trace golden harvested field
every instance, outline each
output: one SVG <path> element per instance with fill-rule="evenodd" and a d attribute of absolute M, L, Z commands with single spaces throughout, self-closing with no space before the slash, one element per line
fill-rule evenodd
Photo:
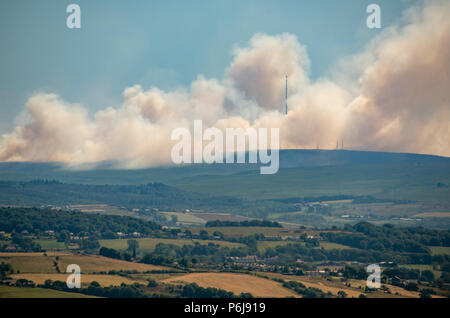
<path fill-rule="evenodd" d="M 286 281 L 293 281 L 300 282 L 306 286 L 306 287 L 310 287 L 319 289 L 325 292 L 330 292 L 335 295 L 341 290 L 347 293 L 349 298 L 353 297 L 358 298 L 362 291 L 355 289 L 347 287 L 343 284 L 339 282 L 329 282 L 321 278 L 304 276 L 300 276 L 286 275 L 274 273 L 260 273 L 272 278 L 280 278 Z"/>
<path fill-rule="evenodd" d="M 419 292 L 412 291 L 408 291 L 400 287 L 395 286 L 387 284 L 382 284 L 385 286 L 389 288 L 392 294 L 393 295 L 389 295 L 389 297 L 394 297 L 397 292 L 400 296 L 397 295 L 397 297 L 408 298 L 419 298 Z M 354 279 L 348 281 L 352 284 L 351 285 L 356 287 L 361 286 L 363 289 L 366 285 L 366 281 L 362 280 L 352 280 Z M 432 295 L 433 298 L 443 298 L 442 296 Z M 377 297 L 377 293 L 374 293 L 374 297 Z M 370 293 L 368 297 L 372 297 Z"/>
<path fill-rule="evenodd" d="M 217 244 L 221 246 L 235 247 L 244 246 L 243 244 L 223 241 L 208 240 L 176 239 L 147 238 L 142 238 L 137 240 L 139 244 L 138 252 L 154 252 L 155 247 L 158 243 L 171 244 L 178 246 L 189 245 L 194 245 L 195 241 L 202 245 L 206 245 L 209 243 Z M 127 239 L 111 239 L 109 240 L 99 240 L 100 245 L 102 246 L 119 250 L 124 250 L 128 247 L 127 243 Z"/>
<path fill-rule="evenodd" d="M 299 297 L 296 293 L 288 289 L 281 286 L 281 284 L 274 281 L 258 277 L 244 274 L 228 273 L 192 273 L 181 276 L 173 277 L 162 281 L 170 284 L 171 283 L 196 283 L 200 286 L 205 287 L 211 287 L 223 289 L 235 293 L 236 295 L 247 292 L 256 297 L 274 297 L 278 298 L 291 297 Z"/>
<path fill-rule="evenodd" d="M 329 281 L 321 277 L 298 276 L 277 274 L 273 273 L 260 273 L 273 278 L 280 278 L 286 281 L 295 281 L 303 283 L 307 287 L 317 288 L 325 292 L 330 292 L 336 295 L 338 291 L 342 290 L 346 292 L 349 298 L 353 297 L 357 298 L 363 291 L 366 286 L 366 281 L 362 280 L 348 280 L 348 283 L 350 283 L 351 287 L 347 286 L 337 278 Z M 372 292 L 364 295 L 371 298 L 395 297 L 400 298 L 418 298 L 420 293 L 408 291 L 402 288 L 390 285 L 383 284 L 391 290 L 392 294 L 387 294 L 381 291 Z M 399 295 L 395 295 L 398 291 Z"/>
<path fill-rule="evenodd" d="M 97 282 L 102 286 L 118 286 L 122 283 L 129 284 L 137 283 L 146 284 L 146 280 L 135 280 L 120 276 L 116 275 L 101 275 L 85 274 L 81 274 L 81 280 L 82 286 L 85 287 L 90 284 L 93 280 Z M 46 280 L 59 281 L 65 282 L 67 279 L 69 274 L 46 274 L 28 273 L 26 274 L 14 274 L 11 276 L 15 279 L 20 279 L 24 278 L 32 281 L 37 284 L 44 284 Z"/>
<path fill-rule="evenodd" d="M 58 265 L 61 271 L 64 272 L 68 265 L 73 264 L 80 265 L 82 273 L 107 272 L 111 270 L 135 270 L 141 272 L 157 270 L 171 270 L 167 267 L 128 262 L 104 257 L 96 255 L 86 255 L 66 253 L 56 253 L 56 256 L 59 256 Z M 0 253 L 0 260 L 10 264 L 16 272 L 18 270 L 22 273 L 58 273 L 52 263 L 55 261 L 55 253 L 50 253 L 46 256 L 42 253 Z"/>

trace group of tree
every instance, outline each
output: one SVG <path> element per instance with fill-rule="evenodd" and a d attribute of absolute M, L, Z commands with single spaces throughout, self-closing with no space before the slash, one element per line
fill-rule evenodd
<path fill-rule="evenodd" d="M 3 262 L 1 262 L 0 265 L 0 280 L 8 279 L 10 274 L 13 274 L 13 269 L 10 264 Z"/>
<path fill-rule="evenodd" d="M 198 286 L 195 282 L 184 286 L 181 295 L 182 297 L 191 298 L 254 298 L 250 293 L 242 293 L 238 296 L 231 292 L 224 290 L 211 287 L 206 288 Z"/>
<path fill-rule="evenodd" d="M 282 286 L 286 288 L 290 289 L 296 292 L 297 294 L 302 295 L 303 298 L 323 298 L 330 297 L 333 295 L 330 293 L 325 293 L 321 290 L 316 288 L 311 287 L 307 287 L 303 284 L 299 282 L 293 281 L 288 281 L 280 280 L 281 283 L 282 281 Z"/>
<path fill-rule="evenodd" d="M 117 251 L 117 250 L 105 247 L 101 247 L 99 251 L 99 255 L 110 258 L 128 261 L 131 261 L 131 255 L 128 253 Z"/>
<path fill-rule="evenodd" d="M 354 225 L 346 225 L 343 231 L 337 232 L 338 231 L 322 232 L 321 236 L 328 241 L 338 243 L 365 250 L 388 251 L 414 253 L 421 253 L 430 254 L 430 249 L 426 246 L 450 246 L 450 230 L 443 231 L 427 229 L 422 227 L 396 227 L 389 224 L 385 224 L 381 226 L 377 226 L 367 222 L 361 222 Z"/>
<path fill-rule="evenodd" d="M 37 286 L 44 288 L 57 290 L 69 292 L 73 292 L 85 294 L 95 296 L 111 298 L 146 298 L 149 296 L 142 289 L 142 285 L 136 284 L 128 285 L 123 283 L 119 286 L 114 286 L 102 287 L 98 282 L 94 281 L 91 282 L 88 287 L 76 288 L 68 288 L 66 282 L 58 281 L 46 280 L 44 284 Z"/>
<path fill-rule="evenodd" d="M 250 200 L 243 198 L 231 196 L 215 196 L 182 190 L 178 188 L 155 182 L 141 185 L 104 185 L 70 184 L 52 180 L 36 180 L 27 182 L 7 181 L 0 181 L 0 204 L 4 205 L 25 206 L 88 204 L 107 204 L 117 206 L 124 206 L 130 209 L 135 208 L 146 209 L 150 207 L 157 208 L 162 211 L 183 211 L 187 209 L 201 209 L 211 211 L 224 211 L 234 213 L 240 213 L 244 211 L 256 217 L 262 217 L 274 212 L 287 212 L 296 210 L 295 205 L 269 200 Z"/>
<path fill-rule="evenodd" d="M 139 232 L 143 235 L 148 235 L 157 233 L 162 229 L 159 225 L 155 223 L 132 217 L 124 216 L 93 214 L 73 211 L 57 210 L 46 208 L 26 208 L 0 207 L 0 230 L 9 233 L 15 232 L 19 233 L 26 232 L 30 234 L 40 235 L 44 235 L 46 231 L 54 231 L 59 241 L 64 241 L 70 238 L 70 232 L 75 236 L 94 236 L 100 238 L 114 238 L 116 232 L 129 233 Z"/>

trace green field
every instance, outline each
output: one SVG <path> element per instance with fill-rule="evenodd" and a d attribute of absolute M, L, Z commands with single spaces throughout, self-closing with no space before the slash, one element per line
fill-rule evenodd
<path fill-rule="evenodd" d="M 81 294 L 77 293 L 72 293 L 48 289 L 38 288 L 28 288 L 20 287 L 0 286 L 0 298 L 94 298 L 96 297 Z"/>
<path fill-rule="evenodd" d="M 53 252 L 46 255 L 42 253 L 0 253 L 0 261 L 11 264 L 14 270 L 18 270 L 22 273 L 43 273 L 54 274 L 58 273 L 53 263 L 56 261 L 61 272 L 64 272 L 68 265 L 73 264 L 80 265 L 82 273 L 86 274 L 90 273 L 107 272 L 111 270 L 120 271 L 120 270 L 129 271 L 135 270 L 139 272 L 169 270 L 171 269 L 163 266 L 148 265 L 140 263 L 130 262 L 94 255 L 88 255 L 76 254 L 69 252 Z"/>
<path fill-rule="evenodd" d="M 258 250 L 262 252 L 263 252 L 268 248 L 274 248 L 278 246 L 281 246 L 291 244 L 296 244 L 305 245 L 305 243 L 304 242 L 292 241 L 259 241 L 258 244 Z M 325 250 L 340 249 L 352 249 L 352 247 L 336 243 L 328 242 L 320 242 L 320 247 L 318 248 L 324 248 Z"/>
<path fill-rule="evenodd" d="M 428 270 L 432 271 L 436 278 L 440 277 L 442 273 L 441 271 L 435 269 L 434 270 L 432 265 L 413 264 L 403 264 L 399 266 L 411 269 L 416 269 L 421 271 Z"/>
<path fill-rule="evenodd" d="M 232 237 L 247 236 L 255 234 L 263 234 L 266 236 L 299 236 L 304 231 L 297 229 L 293 229 L 273 227 L 210 227 L 208 228 L 203 228 L 191 229 L 192 233 L 198 234 L 201 230 L 205 230 L 211 235 L 216 231 L 221 232 L 226 237 Z"/>
<path fill-rule="evenodd" d="M 430 248 L 432 255 L 443 254 L 445 254 L 450 255 L 450 247 L 432 246 L 427 246 Z"/>
<path fill-rule="evenodd" d="M 33 240 L 37 243 L 45 250 L 62 250 L 74 248 L 78 247 L 76 245 L 72 245 L 68 247 L 66 246 L 64 242 L 58 242 L 54 239 L 35 239 L 37 240 Z"/>
<path fill-rule="evenodd" d="M 189 225 L 203 226 L 206 222 L 205 220 L 194 215 L 190 213 L 174 212 L 161 212 L 161 214 L 165 216 L 169 221 L 174 216 L 178 217 L 177 218 L 178 224 Z"/>
<path fill-rule="evenodd" d="M 336 243 L 330 242 L 320 242 L 320 247 L 326 249 L 324 250 L 342 249 L 353 249 L 353 248 L 348 246 Z"/>
<path fill-rule="evenodd" d="M 276 248 L 277 246 L 281 246 L 289 244 L 297 244 L 304 245 L 304 243 L 303 242 L 287 241 L 258 241 L 257 246 L 259 251 L 262 252 L 269 248 Z"/>
<path fill-rule="evenodd" d="M 139 244 L 138 252 L 145 253 L 149 253 L 154 251 L 155 247 L 158 243 L 172 244 L 177 246 L 190 245 L 194 245 L 195 242 L 205 245 L 209 243 L 217 244 L 222 246 L 235 247 L 244 246 L 239 243 L 228 242 L 224 241 L 187 239 L 172 239 L 150 238 L 142 238 L 137 240 Z M 105 247 L 112 248 L 118 250 L 124 250 L 128 248 L 127 239 L 111 239 L 109 240 L 99 240 L 100 245 Z"/>

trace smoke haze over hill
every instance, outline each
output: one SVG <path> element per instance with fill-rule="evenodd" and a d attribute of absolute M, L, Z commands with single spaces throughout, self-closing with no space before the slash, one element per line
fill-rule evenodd
<path fill-rule="evenodd" d="M 0 161 L 58 161 L 76 164 L 109 160 L 120 160 L 125 167 L 142 167 L 170 163 L 171 131 L 178 127 L 192 128 L 193 120 L 202 119 L 205 126 L 222 128 L 233 127 L 280 127 L 280 148 L 335 148 L 336 140 L 344 139 L 347 147 L 357 149 L 425 153 L 449 156 L 450 152 L 450 43 L 450 2 L 430 1 L 424 8 L 412 8 L 404 15 L 402 25 L 388 27 L 362 52 L 343 61 L 336 72 L 341 75 L 312 81 L 308 75 L 310 63 L 306 49 L 294 35 L 286 33 L 275 35 L 259 33 L 254 35 L 247 44 L 234 50 L 234 58 L 221 79 L 207 78 L 201 75 L 187 88 L 166 92 L 156 87 L 145 89 L 138 85 L 125 88 L 121 108 L 106 108 L 90 116 L 83 105 L 71 104 L 56 94 L 36 93 L 28 99 L 21 124 L 0 139 Z M 289 76 L 289 114 L 284 114 L 284 74 Z"/>

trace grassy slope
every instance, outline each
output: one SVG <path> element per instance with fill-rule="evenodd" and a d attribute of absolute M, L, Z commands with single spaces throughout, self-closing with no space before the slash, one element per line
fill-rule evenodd
<path fill-rule="evenodd" d="M 446 254 L 450 255 L 450 247 L 433 246 L 429 246 L 429 247 L 431 251 L 432 255 L 442 254 Z"/>
<path fill-rule="evenodd" d="M 102 286 L 118 286 L 124 283 L 129 285 L 135 283 L 147 284 L 145 280 L 139 280 L 131 279 L 124 277 L 116 275 L 105 275 L 85 274 L 81 274 L 81 281 L 82 287 L 87 287 L 92 281 L 96 281 Z M 25 273 L 23 274 L 13 274 L 12 277 L 14 279 L 19 279 L 24 278 L 32 281 L 37 284 L 44 284 L 46 280 L 59 281 L 65 282 L 69 274 L 55 274 L 33 273 Z"/>
<path fill-rule="evenodd" d="M 257 171 L 231 175 L 219 175 L 178 180 L 172 184 L 181 188 L 204 193 L 227 195 L 242 195 L 255 199 L 281 197 L 333 195 L 337 194 L 358 195 L 372 195 L 383 198 L 410 200 L 437 201 L 450 203 L 450 187 L 436 188 L 438 182 L 450 184 L 450 165 L 435 164 L 431 165 L 420 165 L 413 163 L 400 163 L 398 164 L 388 164 L 350 165 L 283 169 L 274 175 L 260 175 Z"/>
<path fill-rule="evenodd" d="M 166 270 L 166 267 L 128 262 L 120 260 L 117 260 L 95 255 L 80 255 L 68 253 L 48 253 L 47 256 L 43 256 L 43 253 L 0 253 L 0 260 L 10 264 L 15 270 L 19 270 L 22 273 L 41 273 L 56 274 L 57 272 L 53 264 L 55 260 L 55 255 L 59 256 L 58 265 L 61 271 L 64 272 L 68 265 L 73 264 L 80 265 L 82 273 L 91 273 L 104 271 L 107 272 L 111 270 L 136 270 L 140 272 L 156 270 Z"/>
<path fill-rule="evenodd" d="M 369 194 L 387 198 L 450 202 L 450 159 L 442 157 L 406 154 L 348 151 L 291 150 L 280 152 L 280 171 L 274 175 L 259 175 L 259 165 L 193 165 L 189 166 L 130 170 L 116 170 L 105 164 L 103 168 L 91 170 L 71 170 L 63 169 L 55 164 L 21 163 L 0 163 L 0 180 L 12 180 L 55 179 L 68 183 L 93 184 L 145 184 L 149 182 L 161 182 L 188 190 L 217 195 L 234 195 L 260 199 L 265 198 L 299 196 L 310 196 L 338 194 L 365 195 Z M 438 182 L 445 183 L 446 187 L 436 188 Z"/>
<path fill-rule="evenodd" d="M 0 298 L 93 298 L 95 297 L 76 293 L 72 293 L 40 288 L 22 288 L 6 286 L 0 286 Z"/>

